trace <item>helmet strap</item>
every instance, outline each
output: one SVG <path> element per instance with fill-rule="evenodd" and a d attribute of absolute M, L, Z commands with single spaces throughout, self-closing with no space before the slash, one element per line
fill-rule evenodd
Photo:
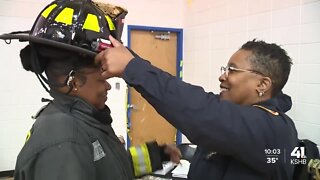
<path fill-rule="evenodd" d="M 31 51 L 31 64 L 34 69 L 34 73 L 35 73 L 38 79 L 43 87 L 48 93 L 50 92 L 49 88 L 45 85 L 45 83 L 48 84 L 48 80 L 40 73 L 39 74 L 40 70 L 41 72 L 39 63 L 38 59 L 38 55 L 36 49 L 32 43 L 30 43 Z"/>
<path fill-rule="evenodd" d="M 41 69 L 38 57 L 38 54 L 36 49 L 34 45 L 30 43 L 31 49 L 31 64 L 34 69 L 34 72 L 44 89 L 49 93 L 50 93 L 50 89 L 48 86 L 59 88 L 59 87 L 63 87 L 67 85 L 68 85 L 69 88 L 66 94 L 68 94 L 72 91 L 73 87 L 71 83 L 68 81 L 71 81 L 74 76 L 74 70 L 71 70 L 69 74 L 66 78 L 65 82 L 62 84 L 53 83 L 48 80 L 41 72 Z"/>

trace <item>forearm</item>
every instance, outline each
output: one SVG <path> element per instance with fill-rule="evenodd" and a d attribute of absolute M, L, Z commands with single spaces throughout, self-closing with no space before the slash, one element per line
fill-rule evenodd
<path fill-rule="evenodd" d="M 212 126 L 216 127 L 228 125 L 224 123 L 219 125 L 219 122 L 214 120 L 219 120 L 218 105 L 218 98 L 214 94 L 205 92 L 203 88 L 186 83 L 175 77 L 151 65 L 146 61 L 136 59 L 129 63 L 126 69 L 124 78 L 128 84 L 134 87 L 157 111 L 161 115 L 178 129 L 190 138 L 191 141 L 197 141 L 203 137 L 212 137 L 205 134 L 213 132 Z M 228 129 L 228 127 L 224 127 L 223 129 Z M 211 128 L 206 129 L 206 127 L 211 127 Z M 196 144 L 199 142 L 192 142 Z M 201 143 L 204 142 L 202 139 Z"/>

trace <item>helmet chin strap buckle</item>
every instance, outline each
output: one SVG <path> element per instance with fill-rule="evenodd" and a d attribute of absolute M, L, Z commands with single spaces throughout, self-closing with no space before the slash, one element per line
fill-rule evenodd
<path fill-rule="evenodd" d="M 112 48 L 113 46 L 111 42 L 111 41 L 105 39 L 99 38 L 97 40 L 92 42 L 91 46 L 94 51 L 99 52 L 100 52 L 108 48 Z"/>

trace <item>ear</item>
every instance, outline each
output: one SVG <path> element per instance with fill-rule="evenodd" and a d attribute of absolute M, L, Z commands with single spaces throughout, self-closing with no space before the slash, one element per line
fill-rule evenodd
<path fill-rule="evenodd" d="M 72 87 L 72 89 L 70 93 L 74 95 L 76 95 L 79 89 L 80 85 L 81 84 L 79 79 L 77 77 L 73 76 L 72 79 L 71 78 L 69 84 L 68 88 Z"/>
<path fill-rule="evenodd" d="M 82 87 L 83 83 L 80 78 L 77 77 L 76 76 L 72 82 L 73 88 L 76 89 L 74 88 L 78 89 Z"/>
<path fill-rule="evenodd" d="M 261 77 L 258 85 L 256 90 L 257 90 L 258 93 L 262 93 L 262 95 L 266 93 L 271 93 L 272 81 L 269 77 Z"/>

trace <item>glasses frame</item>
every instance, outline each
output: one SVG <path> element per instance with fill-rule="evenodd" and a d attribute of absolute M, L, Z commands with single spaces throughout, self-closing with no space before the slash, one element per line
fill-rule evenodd
<path fill-rule="evenodd" d="M 233 72 L 231 71 L 240 72 L 247 72 L 254 73 L 260 75 L 265 76 L 264 74 L 260 72 L 255 70 L 245 69 L 237 68 L 230 66 L 221 66 L 220 71 L 221 71 L 221 75 L 226 74 L 226 77 L 228 77 L 230 71 Z"/>

